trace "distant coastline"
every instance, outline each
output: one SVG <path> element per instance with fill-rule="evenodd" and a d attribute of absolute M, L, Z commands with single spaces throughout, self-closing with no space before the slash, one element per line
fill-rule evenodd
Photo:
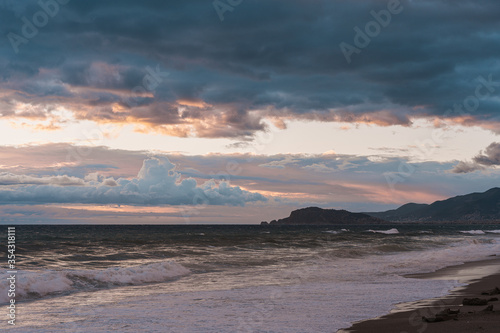
<path fill-rule="evenodd" d="M 285 218 L 280 219 L 269 222 L 265 221 L 261 222 L 261 225 L 322 225 L 345 224 L 377 224 L 388 223 L 380 218 L 373 217 L 362 213 L 353 213 L 345 210 L 325 209 L 314 207 L 306 207 L 308 208 L 299 209 L 291 212 L 290 216 Z"/>
<path fill-rule="evenodd" d="M 380 212 L 353 213 L 346 210 L 324 209 L 317 207 L 308 207 L 292 211 L 289 217 L 273 220 L 269 222 L 265 221 L 261 222 L 262 226 L 271 225 L 319 225 L 352 224 L 428 223 L 451 224 L 495 224 L 500 223 L 500 188 L 495 187 L 485 192 L 467 194 L 428 204 L 408 203 L 396 209 Z"/>

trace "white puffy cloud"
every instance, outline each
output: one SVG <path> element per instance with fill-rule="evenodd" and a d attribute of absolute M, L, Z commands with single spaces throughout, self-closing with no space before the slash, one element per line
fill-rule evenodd
<path fill-rule="evenodd" d="M 170 162 L 166 156 L 145 159 L 137 177 L 131 179 L 119 178 L 104 178 L 94 175 L 83 180 L 79 178 L 65 176 L 45 177 L 18 176 L 10 174 L 5 178 L 11 182 L 4 182 L 0 187 L 0 204 L 29 204 L 54 203 L 105 204 L 152 205 L 236 205 L 243 206 L 246 202 L 263 201 L 268 200 L 260 194 L 243 190 L 226 182 L 221 182 L 217 184 L 214 180 L 210 180 L 199 186 L 194 178 L 180 179 L 181 175 L 175 170 L 175 165 Z"/>

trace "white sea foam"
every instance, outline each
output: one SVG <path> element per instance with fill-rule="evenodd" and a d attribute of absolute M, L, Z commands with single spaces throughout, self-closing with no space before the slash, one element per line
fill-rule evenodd
<path fill-rule="evenodd" d="M 368 232 L 378 233 L 387 234 L 399 234 L 399 233 L 398 229 L 394 228 L 387 230 L 368 230 Z"/>
<path fill-rule="evenodd" d="M 481 230 L 470 230 L 468 231 L 460 231 L 461 233 L 470 234 L 485 234 L 485 232 Z"/>
<path fill-rule="evenodd" d="M 189 270 L 183 266 L 172 261 L 168 261 L 164 262 L 159 262 L 145 265 L 128 267 L 112 267 L 102 270 L 83 270 L 71 271 L 67 273 L 70 277 L 83 278 L 101 283 L 120 285 L 136 285 L 146 283 L 167 281 L 169 278 L 173 278 L 189 274 Z"/>
<path fill-rule="evenodd" d="M 500 234 L 500 230 L 488 230 L 485 232 L 490 233 Z"/>
<path fill-rule="evenodd" d="M 350 230 L 346 229 L 342 229 L 340 231 L 330 230 L 326 230 L 321 232 L 324 233 L 339 234 L 343 232 L 347 232 Z"/>
<path fill-rule="evenodd" d="M 186 275 L 190 273 L 188 269 L 181 265 L 173 261 L 163 261 L 139 266 L 121 267 L 111 267 L 106 269 L 96 270 L 79 270 L 57 271 L 50 270 L 38 271 L 26 271 L 18 270 L 16 277 L 16 299 L 36 298 L 58 293 L 89 289 L 87 288 L 105 287 L 125 285 L 139 285 L 147 283 L 160 282 L 168 281 L 170 279 Z M 7 274 L 0 274 L 0 290 L 8 290 Z M 0 303 L 8 302 L 7 293 L 2 293 L 0 296 Z"/>
<path fill-rule="evenodd" d="M 451 244 L 445 247 L 429 249 L 415 252 L 401 253 L 392 257 L 391 262 L 387 267 L 397 268 L 397 273 L 400 274 L 424 272 L 430 272 L 443 267 L 459 264 L 466 262 L 484 259 L 491 255 L 500 253 L 500 242 L 496 239 L 476 239 L 463 240 L 459 242 Z M 380 266 L 375 269 L 381 269 Z"/>

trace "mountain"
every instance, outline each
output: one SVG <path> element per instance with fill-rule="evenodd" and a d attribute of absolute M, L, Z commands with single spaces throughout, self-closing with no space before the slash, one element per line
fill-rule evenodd
<path fill-rule="evenodd" d="M 482 193 L 473 193 L 454 197 L 444 200 L 435 202 L 431 204 L 418 204 L 412 203 L 406 204 L 396 209 L 383 212 L 372 212 L 364 214 L 390 221 L 452 221 L 457 220 L 462 221 L 495 220 L 500 219 L 500 188 L 494 188 Z"/>
<path fill-rule="evenodd" d="M 361 213 L 354 213 L 344 210 L 324 209 L 316 207 L 309 207 L 307 208 L 299 209 L 291 212 L 290 216 L 285 218 L 269 222 L 262 222 L 261 225 L 320 225 L 343 224 L 372 224 L 385 223 L 382 219 L 374 217 Z"/>

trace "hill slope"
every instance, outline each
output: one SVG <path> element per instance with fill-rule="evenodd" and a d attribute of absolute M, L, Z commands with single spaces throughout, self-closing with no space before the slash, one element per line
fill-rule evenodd
<path fill-rule="evenodd" d="M 396 209 L 383 212 L 372 212 L 364 214 L 390 221 L 447 221 L 460 220 L 464 221 L 471 220 L 487 220 L 500 219 L 500 188 L 494 188 L 482 193 L 473 193 L 454 197 L 444 200 L 435 202 L 431 204 L 418 204 L 412 203 L 406 204 Z"/>

